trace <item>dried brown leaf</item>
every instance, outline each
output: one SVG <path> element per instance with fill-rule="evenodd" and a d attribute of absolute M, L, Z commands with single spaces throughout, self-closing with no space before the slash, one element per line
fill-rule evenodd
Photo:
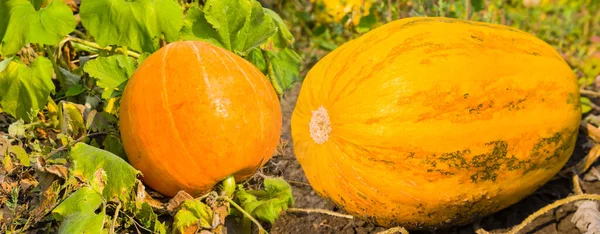
<path fill-rule="evenodd" d="M 21 179 L 19 184 L 20 184 L 21 191 L 26 191 L 30 188 L 37 186 L 39 183 L 39 182 L 33 179 L 27 178 L 23 178 L 25 179 Z"/>
<path fill-rule="evenodd" d="M 595 181 L 599 181 L 600 179 L 600 172 L 597 168 L 593 167 L 592 167 L 584 177 L 584 181 L 592 182 Z"/>
<path fill-rule="evenodd" d="M 191 195 L 186 192 L 182 190 L 181 190 L 170 200 L 169 201 L 167 205 L 167 210 L 170 214 L 175 215 L 176 211 L 178 210 L 180 205 L 186 200 L 194 199 Z"/>
<path fill-rule="evenodd" d="M 45 171 L 55 175 L 63 179 L 67 179 L 68 177 L 68 168 L 63 165 L 53 165 L 45 167 Z"/>
<path fill-rule="evenodd" d="M 571 222 L 575 223 L 576 227 L 584 234 L 600 234 L 600 212 L 598 209 L 598 203 L 595 201 L 581 201 L 574 204 L 579 207 L 578 208 L 571 219 Z"/>

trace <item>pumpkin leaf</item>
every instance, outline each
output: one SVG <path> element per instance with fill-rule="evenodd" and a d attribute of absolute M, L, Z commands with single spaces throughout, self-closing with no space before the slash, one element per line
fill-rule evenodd
<path fill-rule="evenodd" d="M 55 87 L 52 81 L 52 75 L 53 69 L 51 61 L 44 57 L 38 57 L 29 67 L 13 57 L 0 62 L 0 104 L 5 112 L 10 114 L 18 119 L 21 118 L 28 122 L 32 119 L 29 115 L 31 110 L 41 110 L 45 105 L 51 92 L 55 91 Z"/>
<path fill-rule="evenodd" d="M 185 230 L 193 225 L 197 224 L 202 228 L 211 228 L 212 224 L 213 215 L 212 211 L 209 206 L 203 203 L 198 200 L 193 199 L 189 199 L 182 202 L 180 210 L 176 214 L 174 218 L 174 228 L 182 233 L 187 233 Z"/>
<path fill-rule="evenodd" d="M 278 217 L 281 212 L 294 205 L 291 186 L 284 180 L 280 178 L 266 178 L 264 181 L 265 190 L 244 190 L 241 186 L 236 192 L 236 198 L 244 209 L 253 216 L 261 220 L 270 222 L 272 224 Z"/>
<path fill-rule="evenodd" d="M 261 49 L 257 48 L 256 48 L 252 50 L 251 50 L 245 58 L 244 56 L 244 58 L 256 66 L 263 74 L 267 74 L 268 73 L 266 61 L 263 54 Z"/>
<path fill-rule="evenodd" d="M 0 35 L 1 41 L 0 48 L 0 52 L 5 55 L 15 54 L 25 45 L 29 43 L 36 43 L 50 45 L 57 44 L 64 37 L 74 30 L 76 25 L 76 21 L 71 10 L 66 4 L 61 1 L 53 1 L 47 6 L 38 10 L 34 6 L 29 0 L 7 0 L 0 2 Z"/>
<path fill-rule="evenodd" d="M 88 62 L 84 67 L 84 71 L 92 77 L 96 78 L 98 86 L 104 89 L 102 96 L 103 99 L 107 100 L 111 98 L 121 96 L 127 81 L 133 74 L 137 66 L 135 59 L 124 55 L 114 55 L 107 57 L 101 57 Z"/>
<path fill-rule="evenodd" d="M 119 46 L 125 46 L 140 52 L 153 52 L 159 49 L 159 39 L 163 34 L 167 42 L 175 41 L 179 39 L 179 31 L 183 25 L 183 9 L 174 0 L 81 0 L 80 11 L 81 22 L 86 29 L 95 39 L 98 44 L 102 46 L 116 45 Z"/>
<path fill-rule="evenodd" d="M 96 148 L 83 143 L 77 143 L 71 150 L 69 155 L 72 161 L 70 168 L 70 171 L 73 176 L 78 177 L 87 182 L 91 181 L 97 170 L 101 168 L 105 170 L 107 179 L 103 192 L 104 198 L 108 200 L 118 199 L 125 202 L 129 200 L 131 192 L 135 184 L 136 176 L 139 172 L 121 158 L 107 151 Z"/>
<path fill-rule="evenodd" d="M 267 74 L 270 80 L 276 91 L 279 95 L 283 94 L 286 90 L 290 89 L 295 82 L 299 80 L 299 71 L 301 63 L 301 58 L 296 52 L 289 48 L 287 48 L 277 52 L 266 51 L 268 58 L 268 72 Z"/>
<path fill-rule="evenodd" d="M 105 216 L 103 207 L 101 212 L 97 215 L 95 212 L 103 203 L 103 198 L 98 192 L 88 187 L 82 187 L 73 193 L 53 210 L 52 214 L 55 219 L 62 222 L 59 228 L 59 233 L 101 233 L 103 228 Z"/>
<path fill-rule="evenodd" d="M 143 226 L 151 230 L 155 233 L 166 234 L 166 225 L 158 220 L 158 215 L 154 213 L 151 206 L 147 202 L 143 202 L 141 206 L 141 208 L 136 210 L 136 217 L 140 222 Z"/>
<path fill-rule="evenodd" d="M 277 28 L 277 33 L 276 33 L 270 37 L 265 45 L 269 46 L 262 46 L 264 49 L 278 51 L 292 45 L 294 42 L 294 38 L 293 36 L 280 16 L 275 12 L 270 9 L 265 8 L 264 10 L 266 14 L 272 18 Z"/>
<path fill-rule="evenodd" d="M 222 47 L 243 56 L 247 54 L 250 50 L 263 44 L 273 35 L 276 33 L 277 29 L 273 19 L 267 14 L 258 1 L 254 0 L 207 0 L 202 9 L 196 7 L 192 7 L 186 17 L 186 25 L 182 32 L 182 37 L 186 39 L 196 39 L 205 41 Z"/>

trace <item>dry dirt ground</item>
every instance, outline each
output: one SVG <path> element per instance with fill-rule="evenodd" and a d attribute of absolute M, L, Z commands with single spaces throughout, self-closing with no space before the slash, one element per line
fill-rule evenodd
<path fill-rule="evenodd" d="M 308 182 L 300 165 L 295 159 L 290 131 L 290 118 L 301 86 L 297 83 L 293 90 L 287 93 L 282 101 L 283 121 L 282 139 L 288 142 L 283 155 L 274 157 L 265 167 L 265 173 L 270 175 L 283 176 L 293 187 L 293 194 L 295 201 L 295 207 L 302 208 L 320 208 L 345 213 L 340 208 L 335 206 L 332 202 L 319 197 L 306 183 Z M 518 224 L 530 214 L 538 210 L 544 206 L 572 194 L 572 184 L 570 178 L 558 178 L 549 182 L 543 187 L 525 199 L 518 203 L 494 214 L 481 219 L 481 227 L 494 233 L 501 233 Z M 387 229 L 367 222 L 356 219 L 352 220 L 319 214 L 284 213 L 271 228 L 271 233 L 275 234 L 292 233 L 375 233 Z M 568 204 L 547 213 L 525 228 L 523 233 L 549 234 L 554 233 L 581 233 L 570 220 L 576 209 L 576 205 Z M 581 132 L 573 158 L 583 157 L 589 148 L 586 136 Z M 463 234 L 474 233 L 473 224 L 467 225 L 446 230 L 439 230 L 434 233 L 458 233 Z M 600 181 L 588 182 L 584 181 L 581 186 L 585 192 L 600 194 Z M 597 162 L 594 167 L 600 169 Z M 414 233 L 430 233 L 428 232 L 410 232 Z"/>

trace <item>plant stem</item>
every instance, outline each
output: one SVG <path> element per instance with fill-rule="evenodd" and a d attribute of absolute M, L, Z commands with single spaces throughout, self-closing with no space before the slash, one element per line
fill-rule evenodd
<path fill-rule="evenodd" d="M 596 194 L 582 194 L 578 195 L 571 196 L 560 200 L 555 201 L 554 203 L 550 204 L 535 212 L 529 216 L 521 223 L 508 232 L 508 234 L 515 234 L 522 230 L 525 227 L 532 222 L 537 218 L 545 213 L 558 207 L 565 204 L 576 201 L 581 200 L 589 200 L 600 201 L 600 195 Z"/>
<path fill-rule="evenodd" d="M 256 224 L 259 230 L 259 233 L 268 233 L 257 220 L 248 213 L 241 207 L 230 198 L 231 197 L 225 196 L 219 196 L 218 199 L 224 200 L 228 202 L 241 212 L 244 216 L 251 220 L 252 222 Z"/>
<path fill-rule="evenodd" d="M 395 227 L 391 228 L 381 232 L 376 233 L 379 234 L 389 234 L 398 233 L 405 234 L 409 234 L 409 233 L 405 228 L 401 227 Z"/>
<path fill-rule="evenodd" d="M 115 213 L 113 217 L 112 224 L 110 228 L 110 232 L 108 233 L 115 233 L 114 230 L 114 229 L 116 225 L 117 218 L 122 205 L 120 202 L 119 202 L 116 208 Z"/>
<path fill-rule="evenodd" d="M 236 189 L 236 185 L 235 178 L 232 176 L 228 176 L 228 177 L 221 181 L 222 189 L 221 194 L 219 195 L 229 197 L 233 196 L 234 193 Z"/>
<path fill-rule="evenodd" d="M 298 213 L 309 213 L 307 214 L 315 213 L 324 214 L 337 217 L 349 219 L 353 219 L 355 218 L 351 215 L 348 215 L 335 212 L 323 209 L 311 209 L 293 208 L 289 208 L 285 211 L 287 212 Z"/>
<path fill-rule="evenodd" d="M 80 47 L 80 48 L 89 52 L 95 53 L 99 53 L 101 51 L 110 51 L 113 49 L 110 47 L 103 47 L 99 45 L 96 43 L 88 41 L 74 37 L 68 37 L 60 43 L 63 44 L 65 43 L 63 42 L 70 41 L 75 44 L 84 45 Z M 140 54 L 130 50 L 121 48 L 117 48 L 116 47 L 115 52 L 122 51 L 124 55 L 125 54 L 132 57 L 136 58 L 140 58 Z"/>

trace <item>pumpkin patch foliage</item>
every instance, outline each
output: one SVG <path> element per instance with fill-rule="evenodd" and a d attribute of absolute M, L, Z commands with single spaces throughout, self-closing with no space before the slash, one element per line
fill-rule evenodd
<path fill-rule="evenodd" d="M 408 233 L 435 230 L 439 233 L 600 233 L 600 50 L 600 0 L 393 0 L 0 0 L 0 233 Z"/>

